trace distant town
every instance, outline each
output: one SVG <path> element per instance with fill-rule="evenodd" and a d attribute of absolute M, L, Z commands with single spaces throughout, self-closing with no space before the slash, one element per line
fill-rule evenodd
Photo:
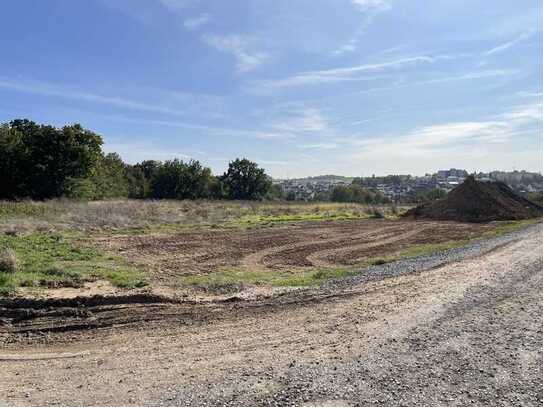
<path fill-rule="evenodd" d="M 417 201 L 420 195 L 432 190 L 441 190 L 447 193 L 463 182 L 469 174 L 466 170 L 453 168 L 446 170 L 440 170 L 435 173 L 422 176 L 400 175 L 361 177 L 347 177 L 332 175 L 328 175 L 296 179 L 274 179 L 274 184 L 280 186 L 287 199 L 304 201 L 323 200 L 337 187 L 348 186 L 354 183 L 374 192 L 382 194 L 390 201 L 400 203 Z M 507 184 L 517 192 L 524 195 L 532 193 L 543 193 L 543 175 L 539 173 L 520 171 L 505 172 L 500 170 L 487 173 L 475 173 L 475 178 L 482 182 L 499 181 Z"/>

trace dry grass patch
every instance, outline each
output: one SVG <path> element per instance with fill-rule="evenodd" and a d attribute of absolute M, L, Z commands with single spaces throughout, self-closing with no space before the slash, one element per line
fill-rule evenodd
<path fill-rule="evenodd" d="M 351 219 L 364 219 L 372 217 L 381 217 L 394 218 L 398 213 L 398 208 L 391 206 L 375 206 L 345 203 L 266 202 L 242 201 L 216 201 L 202 200 L 196 201 L 154 200 L 126 200 L 85 202 L 65 200 L 52 200 L 44 202 L 25 201 L 21 202 L 0 202 L 0 232 L 16 235 L 31 233 L 37 231 L 52 231 L 73 230 L 86 232 L 101 231 L 114 231 L 124 233 L 143 233 L 159 229 L 181 229 L 205 227 L 252 227 L 272 223 Z"/>
<path fill-rule="evenodd" d="M 18 272 L 20 268 L 20 264 L 15 252 L 15 251 L 9 248 L 5 248 L 0 251 L 0 273 L 8 273 L 13 274 Z"/>

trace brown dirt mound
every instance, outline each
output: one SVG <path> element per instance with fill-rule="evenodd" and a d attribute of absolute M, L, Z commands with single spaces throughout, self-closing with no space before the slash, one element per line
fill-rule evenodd
<path fill-rule="evenodd" d="M 523 220 L 543 216 L 543 207 L 536 204 L 518 195 L 504 183 L 498 182 L 478 182 L 472 175 L 462 184 L 449 193 L 448 197 L 439 201 L 414 208 L 405 214 L 409 217 L 442 220 L 451 220 L 465 222 L 484 222 L 508 220 Z"/>

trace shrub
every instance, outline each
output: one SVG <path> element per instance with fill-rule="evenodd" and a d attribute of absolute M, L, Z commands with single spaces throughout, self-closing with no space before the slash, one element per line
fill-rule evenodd
<path fill-rule="evenodd" d="M 16 273 L 19 269 L 19 262 L 15 253 L 12 249 L 3 249 L 0 253 L 0 272 L 5 273 Z"/>
<path fill-rule="evenodd" d="M 385 216 L 382 210 L 378 208 L 374 207 L 372 207 L 367 211 L 371 218 L 376 219 L 384 219 L 385 217 Z"/>

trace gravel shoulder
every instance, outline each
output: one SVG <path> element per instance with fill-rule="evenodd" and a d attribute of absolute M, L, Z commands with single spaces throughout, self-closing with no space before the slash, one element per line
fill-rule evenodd
<path fill-rule="evenodd" d="M 494 406 L 535 406 L 543 404 L 543 311 L 543 225 L 539 224 L 503 237 L 474 243 L 467 247 L 417 259 L 372 268 L 351 279 L 328 283 L 320 289 L 288 293 L 273 300 L 237 301 L 203 306 L 177 305 L 152 306 L 159 319 L 125 325 L 126 330 L 113 326 L 85 333 L 74 331 L 25 342 L 5 343 L 0 354 L 0 399 L 9 405 L 116 406 L 132 405 L 155 406 L 360 406 L 364 405 L 433 406 L 471 405 Z"/>

